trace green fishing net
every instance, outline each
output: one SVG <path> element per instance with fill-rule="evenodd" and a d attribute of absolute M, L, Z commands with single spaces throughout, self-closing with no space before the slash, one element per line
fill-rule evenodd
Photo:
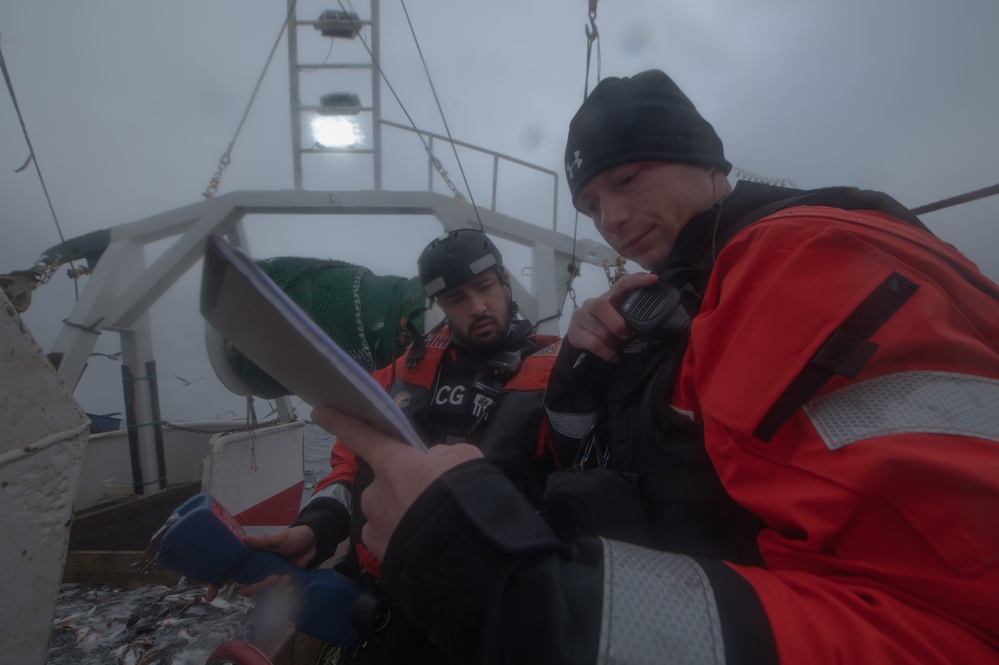
<path fill-rule="evenodd" d="M 296 257 L 277 257 L 256 262 L 273 281 L 321 327 L 351 358 L 370 371 L 386 366 L 399 356 L 413 340 L 406 326 L 412 312 L 425 306 L 425 296 L 418 278 L 375 275 L 367 268 L 341 261 Z M 237 350 L 229 349 L 227 356 L 230 369 L 248 383 L 257 397 L 270 400 L 290 393 Z M 424 320 L 422 313 L 412 321 L 418 333 L 423 333 Z"/>

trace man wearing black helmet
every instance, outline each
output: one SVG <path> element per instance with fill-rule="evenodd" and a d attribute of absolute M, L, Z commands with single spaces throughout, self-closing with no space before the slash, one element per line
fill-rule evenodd
<path fill-rule="evenodd" d="M 542 401 L 543 393 L 559 344 L 558 337 L 534 334 L 531 322 L 515 317 L 517 308 L 500 251 L 486 234 L 476 229 L 459 229 L 433 240 L 418 258 L 418 271 L 426 296 L 444 312 L 443 326 L 416 340 L 405 355 L 393 365 L 376 372 L 374 376 L 408 414 L 427 445 L 460 441 L 475 443 L 491 463 L 500 469 L 535 507 L 540 507 L 546 476 L 564 465 L 550 433 Z M 341 443 L 335 444 L 331 460 L 332 472 L 320 482 L 295 524 L 308 526 L 316 536 L 317 549 L 313 561 L 322 561 L 345 536 L 346 513 L 351 512 L 358 543 L 363 517 L 346 499 L 345 489 L 352 488 L 355 498 L 369 481 L 368 468 L 358 469 L 353 453 Z M 377 575 L 380 563 L 361 546 L 357 547 L 364 569 Z"/>
<path fill-rule="evenodd" d="M 490 349 L 497 347 L 513 330 L 512 324 L 518 324 L 513 318 L 516 306 L 512 299 L 508 275 L 502 264 L 500 252 L 485 234 L 472 228 L 452 232 L 432 241 L 418 259 L 419 275 L 427 297 L 441 306 L 454 339 L 467 348 Z M 526 332 L 531 326 L 527 321 L 520 321 L 519 327 Z"/>
<path fill-rule="evenodd" d="M 516 317 L 517 308 L 500 251 L 485 233 L 472 228 L 449 232 L 430 242 L 418 259 L 418 272 L 427 297 L 445 314 L 441 326 L 413 343 L 408 351 L 392 365 L 372 374 L 410 417 L 426 444 L 473 442 L 534 507 L 540 507 L 546 476 L 564 466 L 547 422 L 542 397 L 560 341 L 558 337 L 534 334 L 531 322 Z M 359 543 L 364 515 L 356 509 L 359 493 L 371 482 L 370 470 L 338 441 L 331 455 L 331 473 L 317 484 L 312 497 L 290 529 L 246 540 L 252 546 L 271 550 L 303 566 L 316 565 L 332 556 L 338 544 L 350 535 L 355 545 L 338 567 L 373 584 L 381 563 Z M 395 655 L 372 642 L 355 655 L 361 663 L 390 662 Z M 409 640 L 406 649 L 425 648 L 425 643 Z M 252 594 L 261 587 L 251 586 L 246 589 Z"/>
<path fill-rule="evenodd" d="M 368 519 L 362 539 L 382 557 L 385 592 L 458 662 L 752 664 L 999 663 L 999 511 L 991 509 L 999 499 L 999 288 L 957 251 L 931 234 L 912 213 L 884 194 L 841 187 L 802 191 L 741 182 L 732 190 L 721 141 L 683 92 L 661 71 L 598 83 L 570 124 L 565 163 L 573 202 L 613 247 L 651 273 L 623 277 L 605 296 L 588 301 L 574 314 L 546 394 L 552 426 L 581 439 L 597 464 L 552 477 L 542 520 L 472 448 L 456 445 L 426 453 L 393 443 L 345 413 L 316 408 L 312 418 L 372 464 L 376 479 L 362 498 Z M 643 323 L 662 304 L 670 304 L 660 327 Z"/>

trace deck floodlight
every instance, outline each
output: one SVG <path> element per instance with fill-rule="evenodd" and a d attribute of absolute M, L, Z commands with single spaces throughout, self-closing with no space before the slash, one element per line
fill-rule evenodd
<path fill-rule="evenodd" d="M 319 114 L 327 116 L 357 115 L 361 109 L 361 105 L 359 95 L 352 93 L 330 93 L 323 95 L 320 99 L 320 103 Z"/>
<path fill-rule="evenodd" d="M 338 149 L 348 149 L 360 147 L 364 142 L 364 134 L 356 118 L 349 116 L 330 116 L 318 115 L 313 118 L 311 125 L 312 133 L 317 144 L 325 148 Z"/>
<path fill-rule="evenodd" d="M 336 38 L 337 37 L 351 39 L 359 35 L 361 24 L 358 13 L 341 10 L 324 10 L 314 25 L 315 29 L 319 30 L 323 36 Z"/>

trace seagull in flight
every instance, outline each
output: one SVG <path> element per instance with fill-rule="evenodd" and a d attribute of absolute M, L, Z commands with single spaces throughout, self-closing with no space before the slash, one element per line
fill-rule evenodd
<path fill-rule="evenodd" d="M 182 377 L 176 375 L 174 376 L 183 382 L 184 386 L 188 386 L 199 381 L 204 379 L 206 377 L 200 377 L 197 379 L 192 380 L 188 380 Z"/>

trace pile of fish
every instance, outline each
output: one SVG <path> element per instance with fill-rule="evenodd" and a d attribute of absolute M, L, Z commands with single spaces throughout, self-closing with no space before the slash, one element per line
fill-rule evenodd
<path fill-rule="evenodd" d="M 209 603 L 204 600 L 205 585 L 190 585 L 183 577 L 176 587 L 148 586 L 132 589 L 118 587 L 65 584 L 61 587 L 49 648 L 49 665 L 204 665 L 212 651 L 223 642 L 236 639 L 249 640 L 254 629 L 254 600 L 241 595 L 233 584 L 223 587 L 216 599 Z"/>
<path fill-rule="evenodd" d="M 49 648 L 48 665 L 204 665 L 215 647 L 229 640 L 265 641 L 286 628 L 290 610 L 279 597 L 269 596 L 255 599 L 242 596 L 235 585 L 225 585 L 215 600 L 207 604 L 203 598 L 206 586 L 191 584 L 182 578 L 175 588 L 150 585 L 128 590 L 120 587 L 66 584 L 61 585 Z M 316 483 L 329 472 L 330 453 L 334 440 L 327 432 L 309 422 L 305 432 L 305 487 L 301 505 L 307 502 Z"/>

